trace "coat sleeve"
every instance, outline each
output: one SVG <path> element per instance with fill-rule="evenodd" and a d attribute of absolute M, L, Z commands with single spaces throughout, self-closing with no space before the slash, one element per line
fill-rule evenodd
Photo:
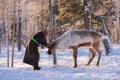
<path fill-rule="evenodd" d="M 46 38 L 43 32 L 39 32 L 35 37 L 39 43 L 41 45 L 47 47 L 48 45 Z"/>
<path fill-rule="evenodd" d="M 43 40 L 43 42 L 45 47 L 48 47 L 48 44 L 46 39 L 44 35 Z"/>

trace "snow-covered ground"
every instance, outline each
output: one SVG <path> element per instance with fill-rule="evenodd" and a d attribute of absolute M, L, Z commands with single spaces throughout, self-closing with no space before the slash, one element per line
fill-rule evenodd
<path fill-rule="evenodd" d="M 25 48 L 24 50 L 24 48 L 19 52 L 18 53 L 16 48 L 15 54 L 14 67 L 8 67 L 6 66 L 7 62 L 6 55 L 6 49 L 2 49 L 2 53 L 0 53 L 0 80 L 120 80 L 120 45 L 116 44 L 112 44 L 112 51 L 110 55 L 108 56 L 105 55 L 105 53 L 104 48 L 101 48 L 103 53 L 101 58 L 100 65 L 99 67 L 96 67 L 96 64 L 98 56 L 96 54 L 96 56 L 92 62 L 89 66 L 83 66 L 88 62 L 89 58 L 89 53 L 88 49 L 84 48 L 79 48 L 78 58 L 77 63 L 78 61 L 78 66 L 77 68 L 73 68 L 74 63 L 73 62 L 72 54 L 72 50 L 70 50 L 70 49 L 64 52 L 62 52 L 58 50 L 57 53 L 57 62 L 58 64 L 54 66 L 53 63 L 52 56 L 48 56 L 47 53 L 47 49 L 40 50 L 40 59 L 39 66 L 43 67 L 42 68 L 42 69 L 38 71 L 34 71 L 32 66 L 25 64 L 22 62 L 24 55 Z M 11 57 L 9 58 L 11 59 Z M 11 60 L 9 61 L 11 62 Z"/>

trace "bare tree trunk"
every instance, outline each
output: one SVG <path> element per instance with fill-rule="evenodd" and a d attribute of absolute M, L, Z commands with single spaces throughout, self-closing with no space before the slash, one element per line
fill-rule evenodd
<path fill-rule="evenodd" d="M 50 37 L 49 41 L 51 42 L 51 40 L 56 38 L 57 34 L 57 25 L 56 18 L 58 6 L 58 1 L 56 0 L 54 0 L 54 7 L 52 8 L 51 0 L 49 0 L 49 4 L 50 16 L 50 29 L 49 27 L 51 34 L 50 32 Z"/>
<path fill-rule="evenodd" d="M 88 16 L 89 15 L 88 11 L 88 7 L 87 0 L 84 0 L 84 19 L 85 27 L 86 29 L 90 29 L 90 26 Z M 90 56 L 90 50 L 89 53 L 89 60 L 90 58 L 91 54 Z"/>
<path fill-rule="evenodd" d="M 8 64 L 6 64 L 8 68 L 10 66 L 9 63 L 10 62 L 9 59 L 10 55 L 9 54 L 9 27 L 7 25 L 10 23 L 8 21 L 9 17 L 8 19 L 9 15 L 8 17 L 9 11 L 8 6 L 9 8 L 10 4 L 8 0 L 4 0 L 2 1 L 6 1 L 4 5 L 3 4 L 4 8 L 4 10 L 3 17 L 4 15 L 3 20 L 4 18 L 3 23 L 3 29 L 4 27 L 3 32 L 5 40 L 6 52 L 6 57 L 7 55 L 6 59 L 6 63 Z M 8 18 L 5 18 L 6 17 Z M 5 22 L 6 22 L 6 23 L 5 24 Z"/>
<path fill-rule="evenodd" d="M 41 23 L 40 27 L 41 25 L 41 29 L 44 29 L 43 23 L 44 25 L 43 20 L 44 22 L 44 9 L 43 8 L 44 4 L 44 0 L 42 0 L 41 4 L 42 8 L 41 15 L 41 20 L 40 25 Z"/>
<path fill-rule="evenodd" d="M 86 29 L 90 29 L 89 21 L 88 16 L 89 15 L 88 10 L 89 10 L 88 7 L 87 0 L 84 0 L 84 12 L 85 10 L 84 14 L 84 18 L 85 26 Z"/>
<path fill-rule="evenodd" d="M 2 25 L 0 25 L 0 52 L 1 54 L 1 50 L 2 46 L 1 47 L 2 41 Z"/>
<path fill-rule="evenodd" d="M 20 0 L 18 0 L 18 7 L 19 5 L 18 13 L 18 23 L 16 24 L 18 24 L 17 28 L 18 26 L 17 30 L 18 28 L 17 32 L 18 30 L 18 51 L 22 50 L 21 49 L 21 29 L 22 25 L 21 14 L 20 4 Z"/>
<path fill-rule="evenodd" d="M 2 30 L 3 34 L 3 39 L 5 43 L 6 35 L 6 30 L 5 23 L 5 19 L 3 22 L 3 26 Z"/>
<path fill-rule="evenodd" d="M 7 27 L 7 33 L 6 42 L 6 46 L 7 48 L 6 47 L 7 51 L 7 67 L 9 67 L 9 29 Z"/>
<path fill-rule="evenodd" d="M 106 51 L 106 56 L 107 54 L 108 56 L 111 51 L 111 45 L 109 44 L 111 44 L 108 31 L 107 30 L 105 25 L 104 20 L 102 22 L 104 35 L 106 37 L 103 39 L 103 43 Z"/>
<path fill-rule="evenodd" d="M 53 38 L 53 11 L 52 7 L 51 0 L 49 0 L 49 4 L 50 16 L 50 28 L 49 26 L 50 33 L 49 38 L 49 42 L 51 42 Z"/>
<path fill-rule="evenodd" d="M 38 30 L 40 30 L 40 19 L 41 18 L 37 17 L 37 22 Z"/>
<path fill-rule="evenodd" d="M 25 10 L 24 14 L 25 14 L 23 23 L 24 23 L 25 35 L 27 31 L 27 22 L 26 11 L 26 3 L 25 5 Z"/>
<path fill-rule="evenodd" d="M 21 49 L 21 33 L 22 35 L 21 30 L 21 18 L 19 16 L 18 25 L 18 51 L 22 50 Z"/>
<path fill-rule="evenodd" d="M 58 10 L 58 1 L 56 0 L 54 0 L 54 4 L 53 13 L 53 19 L 54 31 L 53 36 L 54 34 L 54 38 L 58 37 L 57 36 L 58 31 L 57 26 L 56 18 Z"/>
<path fill-rule="evenodd" d="M 12 68 L 14 65 L 14 49 L 15 37 L 12 42 L 12 55 L 11 66 Z"/>
<path fill-rule="evenodd" d="M 25 48 L 27 47 L 27 42 L 25 42 L 22 38 L 21 41 L 21 45 L 22 43 Z"/>
<path fill-rule="evenodd" d="M 13 35 L 12 44 L 12 58 L 11 65 L 13 68 L 14 60 L 14 45 L 15 39 L 15 35 Z M 16 25 L 15 17 L 16 19 L 15 12 L 15 7 L 16 1 L 14 0 L 14 8 L 13 6 L 14 10 L 14 13 L 13 24 L 13 34 L 15 34 L 15 30 L 14 29 L 16 27 L 15 23 Z"/>
<path fill-rule="evenodd" d="M 4 8 L 5 4 L 3 4 L 2 11 L 2 22 L 3 20 L 2 25 L 3 38 L 5 41 L 6 35 L 5 32 L 6 34 L 5 29 L 6 31 L 5 26 L 5 6 Z M 4 1 L 5 0 L 3 0 L 3 1 Z"/>
<path fill-rule="evenodd" d="M 0 51 L 1 53 L 2 44 L 3 36 L 2 38 L 3 34 L 3 31 L 5 27 L 4 25 L 5 21 L 5 17 L 4 19 L 5 15 L 4 17 L 5 9 L 5 1 L 3 0 L 1 2 L 1 10 L 2 8 L 1 12 L 1 16 L 0 14 L 1 19 L 0 28 Z M 5 38 L 4 37 L 4 39 L 5 39 Z"/>

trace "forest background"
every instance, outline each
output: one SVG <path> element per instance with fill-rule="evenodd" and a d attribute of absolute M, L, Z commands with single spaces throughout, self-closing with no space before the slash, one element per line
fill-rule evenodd
<path fill-rule="evenodd" d="M 112 43 L 118 43 L 118 31 L 117 31 L 120 27 L 120 1 L 118 0 L 0 0 L 0 52 L 3 47 L 8 47 L 11 45 L 17 44 L 18 46 L 18 51 L 21 50 L 21 46 L 23 43 L 27 43 L 33 34 L 42 29 L 47 29 L 49 32 L 48 42 L 49 42 L 54 39 L 55 39 L 68 30 L 74 30 L 81 29 L 79 30 L 86 29 L 92 29 L 97 30 L 101 32 L 106 35 L 109 35 L 110 38 Z M 22 44 L 21 42 L 22 40 Z"/>

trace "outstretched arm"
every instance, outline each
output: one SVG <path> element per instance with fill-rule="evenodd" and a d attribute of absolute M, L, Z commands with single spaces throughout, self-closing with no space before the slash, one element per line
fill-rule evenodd
<path fill-rule="evenodd" d="M 48 47 L 48 44 L 46 39 L 44 35 L 43 40 L 43 45 L 46 47 Z"/>

